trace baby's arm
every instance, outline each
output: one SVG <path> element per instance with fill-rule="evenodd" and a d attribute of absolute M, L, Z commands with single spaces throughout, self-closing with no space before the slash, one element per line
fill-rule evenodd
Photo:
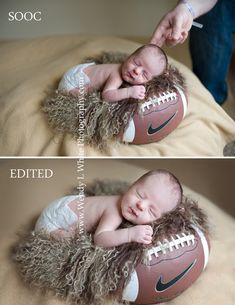
<path fill-rule="evenodd" d="M 122 218 L 119 214 L 114 212 L 113 214 L 106 210 L 102 215 L 99 223 L 94 235 L 94 243 L 99 246 L 104 247 L 111 247 L 126 243 L 128 242 L 128 229 L 124 229 L 116 230 L 122 222 Z"/>
<path fill-rule="evenodd" d="M 94 243 L 99 246 L 104 247 L 111 247 L 120 245 L 126 243 L 131 242 L 135 242 L 147 244 L 151 243 L 152 237 L 153 232 L 151 226 L 147 225 L 138 225 L 128 228 L 120 229 L 116 230 L 122 222 L 122 218 L 118 215 L 112 214 L 105 211 L 101 218 L 98 226 L 94 235 Z"/>
<path fill-rule="evenodd" d="M 119 75 L 115 74 L 110 76 L 106 83 L 102 93 L 102 98 L 106 101 L 110 102 L 114 102 L 129 98 L 144 99 L 145 95 L 145 87 L 142 85 L 137 85 L 125 88 L 119 88 L 121 85 L 123 81 Z"/>

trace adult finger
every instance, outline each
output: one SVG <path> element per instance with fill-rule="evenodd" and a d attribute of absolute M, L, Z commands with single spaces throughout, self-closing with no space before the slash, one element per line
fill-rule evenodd
<path fill-rule="evenodd" d="M 188 32 L 183 32 L 182 34 L 182 38 L 180 42 L 181 44 L 184 43 L 188 36 Z"/>
<path fill-rule="evenodd" d="M 170 24 L 169 23 L 168 15 L 164 16 L 155 29 L 153 34 L 149 42 L 157 45 L 161 47 L 164 43 L 166 38 L 169 33 Z"/>
<path fill-rule="evenodd" d="M 177 17 L 173 19 L 172 28 L 171 39 L 176 40 L 174 41 L 179 41 L 182 35 L 183 29 L 183 23 L 182 19 Z"/>
<path fill-rule="evenodd" d="M 178 40 L 170 39 L 171 38 L 167 39 L 166 44 L 166 46 L 170 47 L 174 47 L 175 46 L 179 43 L 180 43 L 182 38 L 180 37 Z"/>
<path fill-rule="evenodd" d="M 156 46 L 162 47 L 163 43 L 164 45 L 165 40 L 165 36 L 161 33 L 156 36 L 155 33 L 154 33 L 150 40 L 150 43 L 153 44 L 158 45 Z"/>

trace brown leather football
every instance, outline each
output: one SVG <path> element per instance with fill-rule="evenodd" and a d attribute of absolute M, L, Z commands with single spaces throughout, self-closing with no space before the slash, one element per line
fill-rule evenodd
<path fill-rule="evenodd" d="M 206 266 L 208 261 L 209 253 L 209 244 L 208 240 L 202 232 L 197 228 L 195 228 L 195 234 L 177 234 L 168 240 L 159 241 L 156 246 L 147 251 L 145 261 L 139 263 L 132 274 L 129 282 L 123 290 L 122 298 L 127 301 L 134 302 L 134 304 L 154 304 L 168 301 L 174 298 L 180 294 L 192 284 L 200 275 Z"/>
<path fill-rule="evenodd" d="M 122 141 L 132 144 L 145 144 L 158 141 L 164 138 L 176 128 L 180 123 L 184 117 L 186 113 L 187 109 L 187 99 L 185 94 L 183 90 L 175 86 L 173 90 L 163 92 L 148 99 L 140 105 L 138 110 L 130 121 L 122 136 Z"/>

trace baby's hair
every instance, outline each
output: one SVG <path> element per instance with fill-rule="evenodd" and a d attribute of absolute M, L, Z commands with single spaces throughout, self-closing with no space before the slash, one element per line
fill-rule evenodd
<path fill-rule="evenodd" d="M 134 51 L 132 55 L 137 54 L 139 54 L 144 50 L 148 48 L 152 48 L 158 51 L 158 54 L 161 54 L 164 59 L 165 63 L 165 67 L 162 72 L 163 73 L 166 69 L 167 71 L 168 63 L 168 59 L 166 54 L 164 50 L 160 47 L 154 44 L 146 44 L 144 45 L 143 45 Z"/>
<path fill-rule="evenodd" d="M 153 170 L 148 172 L 139 178 L 137 181 L 140 181 L 154 175 L 157 176 L 163 176 L 168 177 L 172 187 L 176 192 L 178 196 L 176 204 L 177 207 L 182 201 L 183 197 L 183 191 L 182 186 L 180 182 L 176 176 L 170 172 L 164 169 L 156 169 L 158 170 Z"/>

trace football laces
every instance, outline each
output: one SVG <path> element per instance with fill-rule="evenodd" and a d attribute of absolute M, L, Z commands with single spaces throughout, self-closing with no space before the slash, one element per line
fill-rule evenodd
<path fill-rule="evenodd" d="M 192 234 L 188 234 L 182 233 L 180 234 L 176 234 L 175 236 L 171 236 L 170 239 L 171 240 L 166 239 L 157 242 L 157 246 L 153 247 L 147 251 L 147 255 L 146 259 L 149 261 L 153 260 L 152 259 L 152 256 L 159 257 L 159 254 L 166 254 L 168 250 L 169 251 L 173 253 L 174 249 L 185 248 L 183 247 L 194 245 L 195 241 L 195 236 Z"/>
<path fill-rule="evenodd" d="M 161 104 L 167 103 L 173 101 L 177 99 L 177 93 L 173 91 L 166 91 L 164 92 L 163 92 L 157 96 L 155 95 L 151 97 L 140 106 L 140 110 L 143 112 L 149 109 L 151 108 L 149 107 L 155 107 L 160 105 Z"/>

